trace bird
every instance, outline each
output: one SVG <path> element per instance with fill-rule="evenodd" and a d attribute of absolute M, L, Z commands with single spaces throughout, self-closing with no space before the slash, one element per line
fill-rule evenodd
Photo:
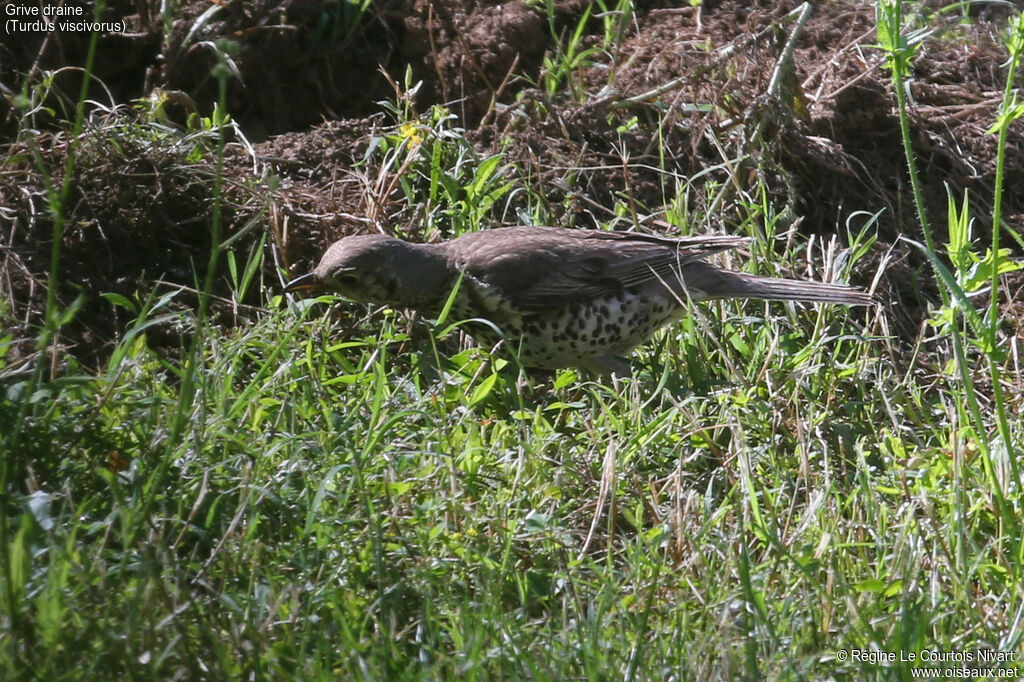
<path fill-rule="evenodd" d="M 577 368 L 595 376 L 631 377 L 627 356 L 635 347 L 650 339 L 658 329 L 683 317 L 692 302 L 733 298 L 831 303 L 864 307 L 874 301 L 869 293 L 847 285 L 760 276 L 724 269 L 704 262 L 710 255 L 748 244 L 750 238 L 726 235 L 674 238 L 631 232 L 514 225 L 475 232 L 437 243 L 415 243 L 382 234 L 349 235 L 331 244 L 315 269 L 286 283 L 285 293 L 324 289 L 355 301 L 410 309 L 435 318 L 451 298 L 450 318 L 476 321 L 466 328 L 478 343 L 494 348 L 503 340 L 515 350 L 522 367 L 545 370 Z"/>

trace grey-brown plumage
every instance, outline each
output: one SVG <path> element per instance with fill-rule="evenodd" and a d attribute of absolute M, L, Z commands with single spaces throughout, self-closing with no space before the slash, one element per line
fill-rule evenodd
<path fill-rule="evenodd" d="M 348 236 L 331 245 L 314 271 L 288 283 L 285 292 L 322 287 L 354 300 L 417 310 L 430 316 L 439 313 L 462 273 L 451 314 L 454 319 L 479 318 L 490 322 L 503 332 L 501 336 L 488 324 L 474 324 L 468 329 L 478 342 L 494 346 L 504 337 L 517 351 L 523 366 L 542 368 L 579 367 L 597 373 L 629 374 L 622 357 L 664 325 L 682 317 L 688 300 L 743 298 L 867 305 L 873 301 L 867 293 L 844 285 L 765 277 L 725 270 L 702 262 L 711 254 L 747 243 L 746 237 L 716 236 L 673 239 L 630 233 L 535 227 L 508 227 L 469 234 L 438 244 L 417 244 L 381 235 Z"/>

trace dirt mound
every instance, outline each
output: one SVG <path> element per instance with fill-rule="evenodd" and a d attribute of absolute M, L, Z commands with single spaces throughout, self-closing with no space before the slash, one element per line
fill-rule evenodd
<path fill-rule="evenodd" d="M 207 262 L 214 201 L 213 158 L 198 121 L 211 115 L 219 84 L 211 75 L 218 48 L 228 53 L 227 108 L 239 127 L 225 163 L 224 234 L 247 233 L 231 247 L 242 254 L 259 247 L 262 224 L 270 226 L 265 286 L 279 282 L 281 269 L 303 268 L 332 238 L 362 229 L 417 231 L 424 207 L 408 206 L 398 179 L 389 183 L 378 149 L 400 122 L 441 103 L 456 117 L 447 130 L 463 132 L 479 159 L 499 153 L 518 186 L 531 187 L 552 223 L 587 227 L 619 217 L 631 222 L 681 206 L 707 230 L 740 221 L 748 191 L 763 186 L 788 223 L 816 233 L 856 231 L 877 213 L 878 253 L 904 235 L 922 238 L 911 200 L 890 83 L 875 43 L 871 4 L 819 3 L 799 32 L 781 91 L 771 92 L 785 44 L 794 33 L 795 2 L 709 2 L 702 8 L 644 2 L 623 13 L 580 1 L 555 3 L 548 13 L 542 3 L 386 0 L 359 12 L 356 2 L 211 3 L 189 0 L 172 17 L 137 11 L 138 3 L 110 2 L 105 18 L 126 22 L 126 32 L 100 36 L 87 125 L 66 207 L 60 299 L 66 307 L 83 292 L 85 304 L 64 337 L 79 357 L 100 360 L 128 314 L 100 293 L 136 297 L 160 280 L 184 287 L 183 306 Z M 0 47 L 4 164 L 0 179 L 4 249 L 4 293 L 26 339 L 38 320 L 47 283 L 53 225 L 46 198 L 48 178 L 61 178 L 68 146 L 65 119 L 72 117 L 82 72 L 61 67 L 84 64 L 88 35 L 24 33 Z M 970 194 L 981 240 L 990 224 L 996 138 L 987 134 L 1003 89 L 1005 12 L 988 7 L 969 16 L 920 18 L 947 35 L 923 43 L 910 84 L 913 141 L 923 175 L 926 203 L 936 229 L 944 222 L 947 194 Z M 912 329 L 927 292 L 913 281 L 922 257 L 902 243 L 902 269 L 894 266 L 888 294 Z M 1005 187 L 1024 187 L 1024 134 L 1017 125 L 1009 133 Z M 492 224 L 517 220 L 536 209 L 512 194 L 491 215 Z M 1024 192 L 1007 192 L 1003 216 L 1016 234 L 1024 230 Z M 223 304 L 228 324 L 255 297 Z M 228 299 L 233 287 L 226 274 L 216 293 Z M 167 93 L 168 106 L 153 107 L 156 93 Z"/>

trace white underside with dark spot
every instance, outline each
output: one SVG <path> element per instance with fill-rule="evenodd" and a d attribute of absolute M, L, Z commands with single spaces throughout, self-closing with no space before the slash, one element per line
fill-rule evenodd
<path fill-rule="evenodd" d="M 579 367 L 599 373 L 628 374 L 628 367 L 620 358 L 651 337 L 661 327 L 682 317 L 685 308 L 666 291 L 663 295 L 653 295 L 649 287 L 643 296 L 640 288 L 629 288 L 609 297 L 572 303 L 559 308 L 540 312 L 515 312 L 501 293 L 484 283 L 466 277 L 453 305 L 450 319 L 484 318 L 501 330 L 504 339 L 486 324 L 474 324 L 465 328 L 478 342 L 490 348 L 504 340 L 516 351 L 523 366 L 544 369 Z"/>

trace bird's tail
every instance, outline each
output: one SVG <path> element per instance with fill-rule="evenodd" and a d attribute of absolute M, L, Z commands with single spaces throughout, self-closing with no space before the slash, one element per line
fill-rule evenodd
<path fill-rule="evenodd" d="M 723 270 L 704 263 L 691 263 L 683 270 L 685 286 L 697 300 L 737 298 L 771 300 L 783 300 L 836 303 L 850 305 L 871 305 L 874 301 L 873 297 L 861 289 L 839 284 L 759 276 L 741 272 Z"/>

